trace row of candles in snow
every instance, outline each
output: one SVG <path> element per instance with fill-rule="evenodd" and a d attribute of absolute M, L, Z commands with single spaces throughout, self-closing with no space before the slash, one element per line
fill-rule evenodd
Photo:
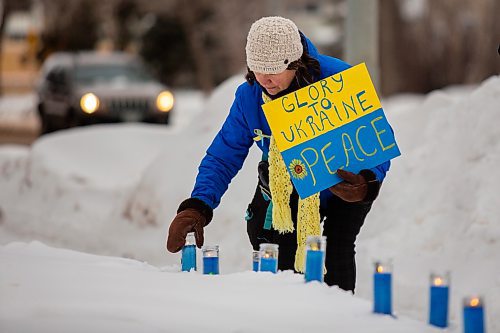
<path fill-rule="evenodd" d="M 323 270 L 325 258 L 326 241 L 326 237 L 322 236 L 311 236 L 307 238 L 306 259 L 306 265 L 305 278 L 306 282 L 313 281 L 318 281 L 323 282 Z M 279 253 L 278 244 L 262 243 L 259 251 L 253 251 L 253 271 L 256 271 L 277 273 L 278 269 L 278 257 Z M 203 266 L 203 274 L 214 275 L 219 274 L 219 248 L 216 244 L 212 246 L 202 246 Z M 196 270 L 196 248 L 194 234 L 190 232 L 186 238 L 186 243 L 182 250 L 181 263 L 181 267 L 182 271 L 187 271 Z"/>
<path fill-rule="evenodd" d="M 437 327 L 444 328 L 448 327 L 448 316 L 449 298 L 450 278 L 449 273 L 443 276 L 435 274 L 430 274 L 430 281 L 429 324 Z M 392 268 L 390 264 L 384 264 L 377 262 L 375 263 L 374 284 L 374 312 L 382 314 L 392 314 L 392 297 L 391 292 L 392 286 Z M 463 298 L 463 333 L 485 333 L 484 320 L 484 303 L 481 297 L 475 296 L 472 296 Z"/>
<path fill-rule="evenodd" d="M 429 324 L 445 329 L 448 325 L 449 287 L 449 275 L 443 276 L 431 274 Z M 375 262 L 374 283 L 374 305 L 373 312 L 381 314 L 392 315 L 392 265 Z M 308 236 L 306 244 L 305 282 L 316 281 L 323 282 L 326 244 L 326 236 Z M 464 333 L 484 333 L 484 303 L 480 297 L 474 296 L 464 298 L 463 315 Z M 263 243 L 258 251 L 252 251 L 253 271 L 278 273 L 278 258 L 279 252 L 277 244 Z M 203 262 L 203 274 L 215 275 L 219 274 L 219 246 L 202 246 Z M 196 248 L 194 234 L 190 233 L 186 240 L 186 244 L 183 248 L 181 262 L 183 271 L 196 270 Z"/>

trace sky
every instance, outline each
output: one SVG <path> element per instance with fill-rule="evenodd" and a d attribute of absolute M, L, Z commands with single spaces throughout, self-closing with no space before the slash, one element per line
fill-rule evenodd
<path fill-rule="evenodd" d="M 231 184 L 205 233 L 206 244 L 220 244 L 221 275 L 208 277 L 196 272 L 180 273 L 180 255 L 167 253 L 164 247 L 166 232 L 180 202 L 190 195 L 200 160 L 228 112 L 236 87 L 244 78 L 235 77 L 226 81 L 208 98 L 192 92 L 180 92 L 173 126 L 138 124 L 101 125 L 58 132 L 42 137 L 31 146 L 0 146 L 0 265 L 7 268 L 0 275 L 0 323 L 12 332 L 47 331 L 132 331 L 173 332 L 199 330 L 252 332 L 258 327 L 264 331 L 281 328 L 285 319 L 288 331 L 302 331 L 307 328 L 327 331 L 434 332 L 427 324 L 429 273 L 451 272 L 450 332 L 462 332 L 461 302 L 463 297 L 478 294 L 485 298 L 488 332 L 500 331 L 500 322 L 492 313 L 499 313 L 500 283 L 500 236 L 498 194 L 500 180 L 491 173 L 500 162 L 500 133 L 496 127 L 500 102 L 500 77 L 495 76 L 474 87 L 454 87 L 423 95 L 400 95 L 381 101 L 403 156 L 396 158 L 357 240 L 357 287 L 355 296 L 319 283 L 305 284 L 301 275 L 284 272 L 275 275 L 251 272 L 251 249 L 246 232 L 244 214 L 253 194 L 257 177 L 256 168 L 260 155 L 257 147 L 253 148 L 243 168 Z M 393 290 L 396 318 L 371 314 L 373 261 L 391 259 L 393 264 Z M 18 104 L 6 101 L 0 104 L 11 119 Z"/>

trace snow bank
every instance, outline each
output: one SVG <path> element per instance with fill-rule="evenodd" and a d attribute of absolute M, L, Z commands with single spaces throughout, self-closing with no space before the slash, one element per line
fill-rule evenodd
<path fill-rule="evenodd" d="M 451 317 L 457 322 L 461 321 L 460 302 L 463 296 L 476 293 L 484 295 L 489 313 L 500 313 L 500 266 L 498 266 L 500 249 L 500 226 L 497 219 L 500 214 L 498 190 L 500 186 L 500 178 L 495 176 L 496 167 L 500 164 L 500 133 L 496 125 L 500 119 L 500 77 L 491 77 L 469 95 L 449 95 L 439 91 L 430 94 L 422 104 L 407 112 L 392 115 L 391 110 L 387 110 L 389 120 L 393 126 L 403 157 L 394 160 L 380 197 L 369 216 L 358 241 L 358 265 L 360 272 L 359 281 L 367 280 L 372 272 L 370 264 L 375 258 L 393 258 L 395 269 L 395 286 L 396 308 L 410 310 L 417 318 L 425 319 L 428 299 L 426 289 L 429 273 L 450 271 L 452 276 Z M 371 285 L 362 282 L 357 290 L 361 296 L 371 297 Z M 500 327 L 498 319 L 490 317 L 490 331 L 498 331 Z"/>
<path fill-rule="evenodd" d="M 205 276 L 196 272 L 186 273 L 177 272 L 179 267 L 160 269 L 134 260 L 90 255 L 67 250 L 55 249 L 34 241 L 30 244 L 14 243 L 0 247 L 0 261 L 3 267 L 9 267 L 0 276 L 0 321 L 5 332 L 225 332 L 302 332 L 309 330 L 320 332 L 334 331 L 345 332 L 405 332 L 409 333 L 438 332 L 438 330 L 406 318 L 395 318 L 371 314 L 371 303 L 356 298 L 348 293 L 316 283 L 305 284 L 302 276 L 287 272 L 277 274 L 246 272 L 227 275 Z"/>

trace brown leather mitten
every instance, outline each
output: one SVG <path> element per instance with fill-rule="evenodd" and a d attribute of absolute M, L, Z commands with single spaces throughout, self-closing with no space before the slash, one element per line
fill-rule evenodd
<path fill-rule="evenodd" d="M 181 203 L 177 211 L 177 215 L 176 216 L 170 225 L 166 243 L 167 250 L 173 253 L 180 251 L 185 244 L 186 237 L 189 232 L 194 232 L 197 245 L 200 249 L 204 242 L 204 233 L 203 228 L 211 222 L 213 215 L 213 209 L 207 204 L 204 201 L 197 198 L 188 198 Z"/>
<path fill-rule="evenodd" d="M 377 197 L 381 183 L 377 181 L 375 175 L 372 171 L 366 169 L 359 172 L 359 174 L 355 174 L 346 170 L 338 169 L 336 174 L 341 178 L 345 180 L 329 188 L 331 192 L 346 202 L 350 202 L 373 201 Z"/>
<path fill-rule="evenodd" d="M 178 213 L 170 225 L 166 244 L 167 250 L 173 253 L 180 251 L 185 244 L 187 234 L 191 232 L 195 232 L 196 245 L 200 248 L 204 242 L 204 233 L 203 229 L 206 223 L 206 219 L 197 209 L 189 208 Z"/>

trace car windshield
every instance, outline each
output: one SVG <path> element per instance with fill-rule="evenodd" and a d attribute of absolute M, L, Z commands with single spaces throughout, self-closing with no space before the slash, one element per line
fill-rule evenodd
<path fill-rule="evenodd" d="M 78 83 L 87 85 L 102 82 L 142 82 L 151 80 L 151 78 L 145 70 L 138 65 L 126 64 L 119 64 L 115 65 L 109 64 L 104 65 L 104 64 L 97 65 L 93 64 L 94 65 L 80 65 L 76 67 L 75 74 L 75 79 Z"/>

